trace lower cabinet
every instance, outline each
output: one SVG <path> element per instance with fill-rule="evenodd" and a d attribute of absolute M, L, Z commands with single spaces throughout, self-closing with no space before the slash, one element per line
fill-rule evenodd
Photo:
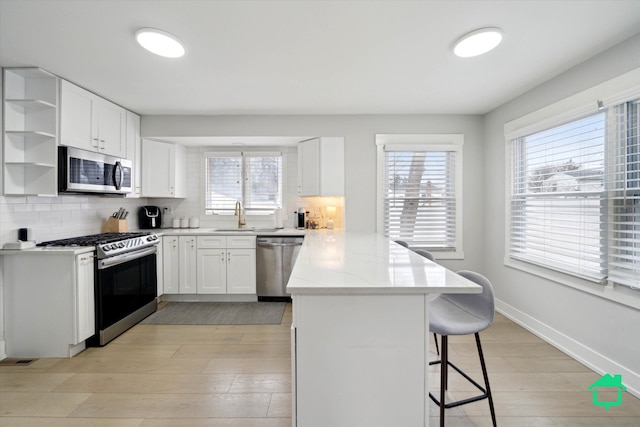
<path fill-rule="evenodd" d="M 186 294 L 191 294 L 196 293 L 196 263 L 197 259 L 196 244 L 196 236 L 179 236 L 179 293 Z"/>
<path fill-rule="evenodd" d="M 162 238 L 163 280 L 163 294 L 176 294 L 180 293 L 179 286 L 179 236 L 166 236 Z"/>
<path fill-rule="evenodd" d="M 211 235 L 209 236 L 164 236 L 163 241 L 163 266 L 164 294 L 256 294 L 256 236 L 227 236 Z"/>
<path fill-rule="evenodd" d="M 13 253 L 0 256 L 2 280 L 4 284 L 5 320 L 4 337 L 6 341 L 6 353 L 8 357 L 32 358 L 37 357 L 72 357 L 86 347 L 84 341 L 95 334 L 94 267 L 94 256 L 92 252 L 80 253 L 39 253 L 35 251 L 24 251 L 24 253 Z"/>
<path fill-rule="evenodd" d="M 256 253 L 255 248 L 256 240 L 255 236 L 198 236 L 197 273 L 197 294 L 256 294 Z"/>

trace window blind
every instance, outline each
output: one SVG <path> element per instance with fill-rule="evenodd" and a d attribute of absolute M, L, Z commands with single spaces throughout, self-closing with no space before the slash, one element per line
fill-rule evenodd
<path fill-rule="evenodd" d="M 271 154 L 253 153 L 244 153 L 245 175 L 245 189 L 244 206 L 246 210 L 271 212 L 282 205 L 282 198 L 281 194 L 282 182 L 282 157 L 280 153 Z"/>
<path fill-rule="evenodd" d="M 456 245 L 456 166 L 456 151 L 395 151 L 385 145 L 384 172 L 384 234 L 391 239 L 406 241 L 412 247 L 421 247 L 443 251 L 456 251 Z"/>
<path fill-rule="evenodd" d="M 205 153 L 205 211 L 209 214 L 234 213 L 236 202 L 240 201 L 245 212 L 250 213 L 270 213 L 282 205 L 282 153 L 268 153 L 239 152 L 235 153 Z"/>
<path fill-rule="evenodd" d="M 206 170 L 205 177 L 205 211 L 210 214 L 214 213 L 233 212 L 237 201 L 242 201 L 242 188 L 243 176 L 242 153 L 209 153 L 205 155 L 205 166 Z"/>
<path fill-rule="evenodd" d="M 512 258 L 540 265 L 602 283 L 607 276 L 606 247 L 603 243 L 606 238 L 605 150 L 605 113 L 598 113 L 545 131 L 513 139 L 511 143 L 511 183 L 510 206 L 511 215 L 509 253 Z"/>
<path fill-rule="evenodd" d="M 630 102 L 613 107 L 610 124 L 611 130 L 610 178 L 608 184 L 609 202 L 609 278 L 612 282 L 640 289 L 640 132 L 640 100 Z"/>

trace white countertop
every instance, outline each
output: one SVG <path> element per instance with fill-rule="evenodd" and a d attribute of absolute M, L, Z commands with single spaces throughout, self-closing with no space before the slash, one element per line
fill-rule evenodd
<path fill-rule="evenodd" d="M 51 255 L 76 255 L 84 253 L 92 252 L 95 250 L 95 246 L 69 246 L 65 247 L 37 247 L 20 250 L 16 249 L 4 249 L 0 250 L 0 256 L 13 255 L 40 255 L 44 254 Z"/>
<path fill-rule="evenodd" d="M 275 229 L 275 230 L 267 228 L 253 228 L 243 229 L 243 231 L 237 231 L 229 230 L 219 231 L 219 229 L 213 228 L 162 228 L 164 229 L 145 230 L 154 232 L 164 236 L 195 235 L 233 235 L 262 236 L 304 236 L 307 232 L 316 230 L 295 229 L 293 228 Z"/>
<path fill-rule="evenodd" d="M 372 233 L 359 233 L 325 230 L 321 230 L 306 235 L 287 287 L 287 291 L 292 294 L 400 294 L 481 293 L 480 286 L 433 262 L 399 245 L 380 235 Z"/>

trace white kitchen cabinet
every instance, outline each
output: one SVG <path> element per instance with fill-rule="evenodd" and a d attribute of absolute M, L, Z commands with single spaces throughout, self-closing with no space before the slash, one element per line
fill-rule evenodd
<path fill-rule="evenodd" d="M 196 236 L 163 236 L 162 254 L 163 274 L 163 290 L 164 294 L 196 294 Z"/>
<path fill-rule="evenodd" d="M 184 294 L 192 294 L 196 293 L 196 273 L 197 259 L 196 236 L 179 236 L 179 293 Z"/>
<path fill-rule="evenodd" d="M 163 244 L 164 238 L 160 238 L 158 242 L 157 249 L 156 263 L 157 285 L 157 298 L 164 294 L 164 278 L 163 255 Z"/>
<path fill-rule="evenodd" d="M 95 334 L 94 267 L 94 252 L 75 253 L 71 251 L 62 251 L 58 253 L 24 253 L 2 254 L 6 325 L 5 325 L 6 352 L 8 357 L 71 357 L 85 349 L 85 340 Z"/>
<path fill-rule="evenodd" d="M 256 236 L 242 236 L 230 235 L 228 236 L 198 236 L 198 259 L 197 294 L 256 294 Z"/>
<path fill-rule="evenodd" d="M 164 236 L 162 249 L 163 267 L 164 294 L 235 295 L 256 293 L 256 236 L 216 235 L 207 235 L 193 236 Z"/>
<path fill-rule="evenodd" d="M 142 144 L 142 197 L 149 197 L 172 198 L 184 198 L 186 189 L 185 148 L 181 145 L 159 141 L 143 139 Z"/>
<path fill-rule="evenodd" d="M 60 87 L 60 144 L 64 145 L 124 158 L 127 154 L 126 115 L 126 110 L 121 107 L 69 82 L 62 80 Z"/>
<path fill-rule="evenodd" d="M 344 139 L 340 137 L 322 137 L 300 142 L 298 146 L 298 192 L 300 196 L 344 196 Z"/>
<path fill-rule="evenodd" d="M 3 113 L 4 130 L 3 135 L 2 172 L 3 191 L 5 195 L 44 195 L 53 196 L 57 195 L 57 165 L 58 91 L 59 78 L 39 68 L 6 68 L 4 72 Z"/>
<path fill-rule="evenodd" d="M 76 305 L 77 315 L 76 343 L 82 342 L 95 334 L 95 303 L 94 280 L 94 257 L 91 252 L 86 254 L 81 254 L 76 256 L 77 301 Z"/>
<path fill-rule="evenodd" d="M 226 290 L 228 294 L 256 294 L 256 249 L 227 249 L 227 288 Z"/>
<path fill-rule="evenodd" d="M 142 191 L 141 180 L 142 182 L 142 143 L 140 131 L 140 116 L 129 111 L 126 111 L 126 143 L 127 151 L 126 158 L 131 161 L 133 165 L 132 180 L 132 192 L 126 195 L 129 198 L 137 198 L 141 197 Z"/>
<path fill-rule="evenodd" d="M 227 294 L 227 271 L 226 248 L 212 249 L 203 249 L 199 248 L 197 252 L 197 276 L 196 281 L 198 294 Z"/>
<path fill-rule="evenodd" d="M 196 294 L 196 236 L 166 236 L 162 238 L 162 265 L 163 287 L 165 294 Z"/>
<path fill-rule="evenodd" d="M 180 293 L 179 284 L 179 266 L 180 262 L 179 255 L 179 236 L 165 236 L 162 238 L 163 242 L 162 252 L 163 266 L 163 292 L 166 294 L 176 294 Z"/>

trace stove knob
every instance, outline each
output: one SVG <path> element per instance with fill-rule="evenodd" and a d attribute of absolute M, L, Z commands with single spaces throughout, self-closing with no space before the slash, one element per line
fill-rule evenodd
<path fill-rule="evenodd" d="M 117 244 L 113 243 L 115 244 L 111 244 L 111 249 L 117 249 Z"/>
<path fill-rule="evenodd" d="M 149 241 L 149 242 L 154 240 L 153 237 L 154 236 L 150 236 L 145 240 Z"/>
<path fill-rule="evenodd" d="M 123 248 L 125 246 L 124 243 L 120 242 L 118 245 L 119 248 Z"/>
<path fill-rule="evenodd" d="M 104 245 L 102 248 L 104 252 L 108 252 L 110 249 L 108 245 Z"/>

